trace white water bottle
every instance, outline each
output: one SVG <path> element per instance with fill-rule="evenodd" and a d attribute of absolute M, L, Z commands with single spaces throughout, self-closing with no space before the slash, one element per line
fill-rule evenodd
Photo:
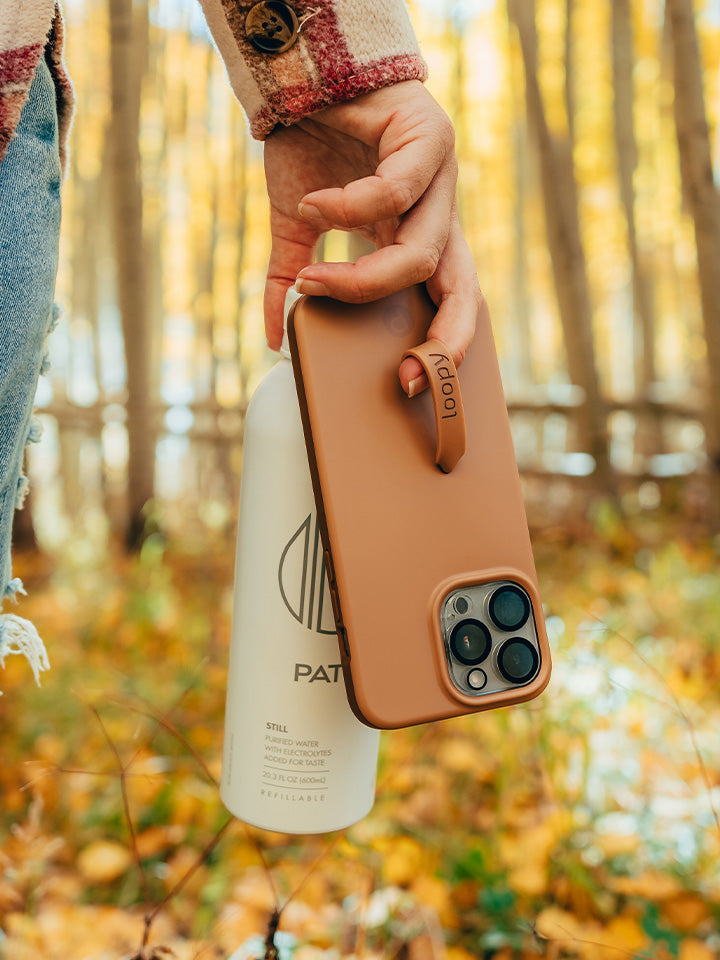
<path fill-rule="evenodd" d="M 248 407 L 245 426 L 232 633 L 227 690 L 221 796 L 226 807 L 240 819 L 262 828 L 287 833 L 319 833 L 342 829 L 359 820 L 373 807 L 379 734 L 356 719 L 347 702 L 292 368 L 284 343 L 282 357 L 259 385 Z"/>

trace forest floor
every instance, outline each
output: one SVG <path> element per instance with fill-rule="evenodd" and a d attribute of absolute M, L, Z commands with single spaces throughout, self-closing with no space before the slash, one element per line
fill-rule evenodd
<path fill-rule="evenodd" d="M 638 533 L 609 511 L 580 537 L 555 528 L 537 532 L 534 541 L 555 666 L 549 690 L 531 704 L 382 735 L 377 801 L 371 815 L 344 833 L 317 838 L 297 838 L 250 829 L 227 815 L 218 796 L 233 560 L 228 544 L 193 549 L 152 536 L 136 557 L 113 553 L 101 558 L 77 549 L 52 559 L 30 553 L 16 558 L 16 571 L 29 589 L 17 612 L 32 619 L 47 642 L 52 667 L 37 688 L 22 658 L 12 656 L 1 673 L 0 956 L 12 960 L 118 960 L 122 957 L 244 958 L 265 956 L 263 942 L 274 909 L 281 908 L 278 956 L 297 960 L 406 957 L 410 960 L 527 960 L 538 957 L 592 960 L 718 960 L 720 941 L 720 544 L 659 523 Z"/>

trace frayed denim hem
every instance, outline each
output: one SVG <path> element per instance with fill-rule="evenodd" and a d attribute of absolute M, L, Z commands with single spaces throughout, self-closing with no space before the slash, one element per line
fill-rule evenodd
<path fill-rule="evenodd" d="M 1 614 L 0 619 L 0 667 L 4 667 L 7 656 L 17 654 L 24 656 L 32 669 L 36 683 L 40 686 L 40 673 L 51 668 L 45 647 L 34 625 L 29 621 L 13 614 Z M 20 587 L 20 592 L 25 592 Z"/>
<path fill-rule="evenodd" d="M 32 670 L 36 683 L 40 687 L 40 673 L 51 668 L 45 646 L 34 625 L 28 620 L 11 613 L 0 613 L 0 667 L 4 668 L 6 659 L 9 655 L 23 655 L 28 662 Z M 14 488 L 15 492 L 14 503 L 11 503 L 12 482 L 5 498 L 0 497 L 0 539 L 4 539 L 3 534 L 7 536 L 8 545 L 6 563 L 0 563 L 0 569 L 5 566 L 10 576 L 11 564 L 9 542 L 14 512 L 22 508 L 29 489 L 29 480 L 21 471 L 21 467 Z M 0 582 L 0 608 L 5 599 L 17 604 L 18 596 L 27 594 L 21 579 L 16 577 L 5 583 Z M 40 440 L 42 435 L 42 423 L 31 416 L 23 448 Z M 46 337 L 54 330 L 62 313 L 60 305 L 54 302 Z M 40 376 L 47 374 L 51 366 L 46 348 L 39 369 Z"/>

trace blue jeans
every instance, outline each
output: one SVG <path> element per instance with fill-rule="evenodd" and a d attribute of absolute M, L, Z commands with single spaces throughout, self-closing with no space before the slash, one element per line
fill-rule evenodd
<path fill-rule="evenodd" d="M 22 591 L 21 581 L 12 579 L 10 551 L 13 513 L 22 500 L 27 481 L 21 472 L 25 444 L 40 437 L 37 423 L 32 420 L 32 405 L 39 375 L 45 363 L 45 339 L 57 315 L 53 302 L 57 269 L 61 207 L 60 195 L 61 175 L 58 146 L 58 127 L 55 89 L 49 69 L 41 57 L 15 135 L 0 166 L 0 603 Z M 8 652 L 29 652 L 23 647 L 33 646 L 36 635 L 28 623 L 8 614 L 0 617 L 0 663 Z"/>

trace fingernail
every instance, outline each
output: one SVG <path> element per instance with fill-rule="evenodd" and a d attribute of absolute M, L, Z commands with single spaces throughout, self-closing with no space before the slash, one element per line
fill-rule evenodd
<path fill-rule="evenodd" d="M 424 377 L 420 376 L 409 381 L 407 394 L 409 398 L 412 398 L 416 393 L 420 392 Z"/>
<path fill-rule="evenodd" d="M 329 296 L 329 293 L 325 285 L 319 281 L 303 278 L 299 276 L 294 283 L 295 288 L 299 293 L 314 296 Z"/>
<path fill-rule="evenodd" d="M 300 216 L 309 221 L 319 221 L 324 219 L 317 207 L 311 204 L 301 202 L 298 203 L 298 212 Z"/>

